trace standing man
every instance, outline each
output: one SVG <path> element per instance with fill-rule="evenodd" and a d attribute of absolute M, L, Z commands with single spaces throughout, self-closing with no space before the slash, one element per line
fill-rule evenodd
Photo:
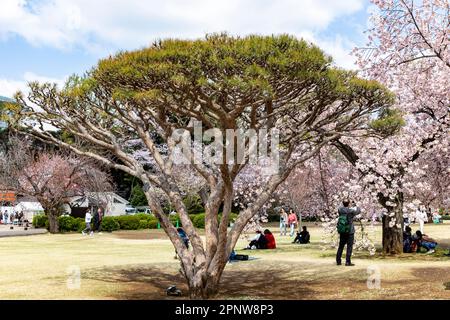
<path fill-rule="evenodd" d="M 98 233 L 101 233 L 102 227 L 101 227 L 103 216 L 103 210 L 100 208 L 98 208 L 97 215 L 97 220 L 96 231 L 97 229 Z"/>
<path fill-rule="evenodd" d="M 343 206 L 338 209 L 339 218 L 338 219 L 337 229 L 340 236 L 339 246 L 337 251 L 336 260 L 337 265 L 341 265 L 341 261 L 343 250 L 345 245 L 347 245 L 346 256 L 346 266 L 355 266 L 351 262 L 351 258 L 354 240 L 354 236 L 355 230 L 353 223 L 353 218 L 360 213 L 360 209 L 356 207 L 356 204 L 353 209 L 349 207 L 351 201 L 347 200 L 343 200 Z"/>
<path fill-rule="evenodd" d="M 91 224 L 92 216 L 89 210 L 87 210 L 85 217 L 85 221 L 86 227 L 82 232 L 83 235 L 86 235 L 86 232 L 90 232 L 89 233 L 92 237 L 93 233 L 93 232 L 91 228 Z"/>

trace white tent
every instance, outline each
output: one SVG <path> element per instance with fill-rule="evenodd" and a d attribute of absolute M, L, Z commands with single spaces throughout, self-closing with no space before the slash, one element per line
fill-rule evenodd
<path fill-rule="evenodd" d="M 24 216 L 24 219 L 28 219 L 31 223 L 34 215 L 38 214 L 43 212 L 44 210 L 40 203 L 36 201 L 23 201 L 25 202 L 20 202 L 14 207 L 14 211 L 17 212 L 23 212 Z"/>
<path fill-rule="evenodd" d="M 101 206 L 105 211 L 105 216 L 114 216 L 125 215 L 126 213 L 125 209 L 129 203 L 127 200 L 113 192 L 91 192 L 84 196 L 73 197 L 70 202 L 73 207 L 85 208 Z M 72 212 L 70 206 L 66 204 L 64 207 L 64 211 L 71 215 Z"/>

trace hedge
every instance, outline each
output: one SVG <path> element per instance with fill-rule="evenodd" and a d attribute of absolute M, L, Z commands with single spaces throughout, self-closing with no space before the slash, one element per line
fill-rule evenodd
<path fill-rule="evenodd" d="M 149 220 L 145 219 L 143 220 L 139 220 L 139 224 L 138 228 L 141 229 L 150 229 L 149 224 L 150 224 Z"/>
<path fill-rule="evenodd" d="M 61 216 L 58 218 L 59 224 L 59 228 L 60 232 L 69 232 L 74 231 L 81 232 L 85 227 L 85 223 L 83 218 L 77 218 L 70 216 Z"/>
<path fill-rule="evenodd" d="M 115 220 L 119 223 L 121 231 L 122 230 L 135 230 L 139 229 L 139 217 L 132 215 L 128 215 L 130 216 L 119 216 L 115 218 L 118 220 Z"/>
<path fill-rule="evenodd" d="M 192 221 L 194 225 L 194 227 L 202 229 L 205 228 L 205 213 L 199 213 L 201 214 L 196 214 Z"/>
<path fill-rule="evenodd" d="M 190 215 L 191 220 L 196 228 L 202 229 L 205 228 L 205 213 L 199 213 L 201 214 Z M 234 213 L 232 213 L 230 214 L 229 223 L 230 223 L 237 218 L 238 214 Z M 218 217 L 218 218 L 219 223 L 222 217 L 222 214 L 220 213 Z"/>
<path fill-rule="evenodd" d="M 105 217 L 102 219 L 101 226 L 102 230 L 109 232 L 115 231 L 120 229 L 120 225 L 118 221 L 114 218 L 116 217 Z"/>
<path fill-rule="evenodd" d="M 150 229 L 156 229 L 158 222 L 154 216 L 146 214 L 138 214 L 134 215 L 117 216 L 109 217 L 105 217 L 102 221 L 102 230 L 109 232 L 119 230 L 127 230 Z"/>
<path fill-rule="evenodd" d="M 158 223 L 157 219 L 153 219 L 155 220 L 150 220 L 148 223 L 148 228 L 151 229 L 157 229 Z"/>
<path fill-rule="evenodd" d="M 153 215 L 143 214 L 138 214 L 134 215 L 114 216 L 104 217 L 102 221 L 102 230 L 108 232 L 119 230 L 156 229 L 158 225 L 158 220 Z M 75 218 L 71 216 L 62 216 L 57 219 L 59 220 L 60 232 L 70 232 L 74 231 L 81 232 L 85 227 L 84 218 Z M 198 214 L 194 214 L 188 215 L 193 223 L 194 227 L 201 229 L 205 227 L 205 213 Z M 48 219 L 46 215 L 34 215 L 32 224 L 36 228 L 48 228 Z M 170 215 L 169 220 L 175 225 L 178 220 L 180 227 L 181 225 L 178 215 Z M 237 218 L 237 214 L 231 213 L 230 218 L 230 222 Z M 219 214 L 219 222 L 221 218 L 221 214 Z"/>
<path fill-rule="evenodd" d="M 47 228 L 48 226 L 48 217 L 44 214 L 37 214 L 39 215 L 34 215 L 32 222 L 32 225 L 36 228 Z"/>
<path fill-rule="evenodd" d="M 84 218 L 77 218 L 70 216 L 59 216 L 58 220 L 60 232 L 69 232 L 74 231 L 81 232 L 85 227 Z M 38 214 L 33 217 L 32 224 L 35 228 L 44 228 L 48 229 L 49 227 L 48 217 L 44 214 Z"/>

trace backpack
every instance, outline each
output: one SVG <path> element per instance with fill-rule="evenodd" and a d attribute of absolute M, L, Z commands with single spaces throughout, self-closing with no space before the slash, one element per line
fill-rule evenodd
<path fill-rule="evenodd" d="M 347 215 L 340 215 L 338 219 L 337 226 L 337 230 L 339 234 L 350 233 L 351 229 L 351 227 L 348 221 Z"/>

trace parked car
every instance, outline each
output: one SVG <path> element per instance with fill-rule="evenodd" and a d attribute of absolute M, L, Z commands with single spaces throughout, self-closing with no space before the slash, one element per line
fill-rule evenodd
<path fill-rule="evenodd" d="M 137 209 L 131 206 L 127 205 L 125 209 L 125 214 L 128 215 L 133 215 L 137 213 Z"/>
<path fill-rule="evenodd" d="M 137 213 L 150 214 L 152 214 L 151 209 L 147 206 L 138 206 L 137 208 L 136 206 L 137 212 Z"/>

